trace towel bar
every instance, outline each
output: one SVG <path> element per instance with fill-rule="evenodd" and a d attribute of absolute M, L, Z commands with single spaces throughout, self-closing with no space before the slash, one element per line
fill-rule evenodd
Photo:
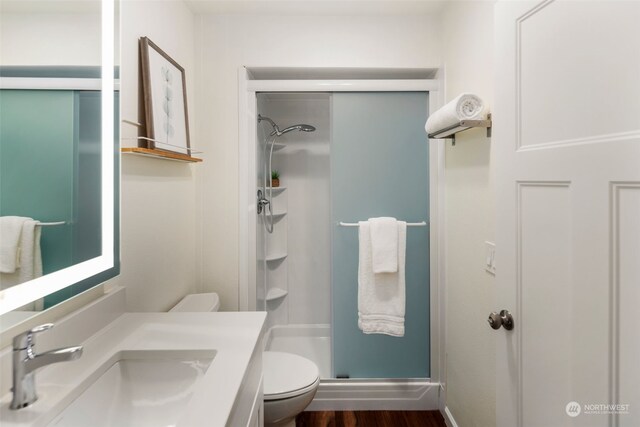
<path fill-rule="evenodd" d="M 40 226 L 52 226 L 65 225 L 66 223 L 66 221 L 60 221 L 56 222 L 39 222 L 35 225 Z"/>
<path fill-rule="evenodd" d="M 486 119 L 480 120 L 461 120 L 460 122 L 441 130 L 428 134 L 428 138 L 445 139 L 451 139 L 454 146 L 455 144 L 455 137 L 456 133 L 473 128 L 486 128 L 486 136 L 491 138 L 492 132 L 492 118 L 491 114 L 488 114 Z"/>
<path fill-rule="evenodd" d="M 427 222 L 423 221 L 422 222 L 414 223 L 408 223 L 405 225 L 412 227 L 418 227 L 427 226 Z M 339 227 L 340 226 L 347 227 L 357 227 L 360 225 L 357 223 L 352 223 L 338 222 Z"/>

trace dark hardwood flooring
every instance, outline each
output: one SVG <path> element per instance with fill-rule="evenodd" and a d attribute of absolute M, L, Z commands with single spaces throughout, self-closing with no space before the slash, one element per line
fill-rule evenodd
<path fill-rule="evenodd" d="M 323 411 L 321 412 L 302 412 L 296 419 L 297 427 L 446 427 L 444 419 L 439 411 Z"/>

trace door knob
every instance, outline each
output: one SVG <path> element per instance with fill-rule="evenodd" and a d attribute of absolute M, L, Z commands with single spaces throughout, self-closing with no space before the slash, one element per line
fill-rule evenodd
<path fill-rule="evenodd" d="M 492 312 L 489 316 L 487 320 L 491 328 L 495 330 L 499 329 L 501 326 L 508 330 L 512 330 L 514 326 L 514 320 L 512 314 L 507 310 L 501 310 L 500 313 Z"/>
<path fill-rule="evenodd" d="M 500 317 L 502 321 L 502 326 L 507 330 L 512 330 L 514 327 L 514 321 L 513 317 L 509 311 L 505 309 L 504 309 L 500 311 Z"/>
<path fill-rule="evenodd" d="M 487 320 L 491 328 L 495 330 L 499 329 L 502 325 L 502 320 L 499 314 L 495 312 L 492 312 L 489 316 Z"/>

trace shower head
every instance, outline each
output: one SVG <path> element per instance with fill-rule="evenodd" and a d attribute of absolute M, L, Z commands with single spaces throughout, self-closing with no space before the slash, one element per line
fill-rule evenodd
<path fill-rule="evenodd" d="M 299 125 L 294 125 L 287 128 L 281 131 L 281 134 L 287 133 L 287 132 L 295 130 L 306 132 L 312 132 L 316 130 L 317 129 L 313 126 L 305 124 L 297 124 Z"/>
<path fill-rule="evenodd" d="M 264 120 L 270 123 L 273 128 L 273 132 L 270 134 L 273 135 L 280 136 L 288 132 L 296 130 L 306 132 L 312 132 L 317 129 L 313 126 L 305 124 L 301 124 L 295 125 L 288 127 L 281 131 L 272 119 L 264 116 L 258 115 L 258 123 Z"/>

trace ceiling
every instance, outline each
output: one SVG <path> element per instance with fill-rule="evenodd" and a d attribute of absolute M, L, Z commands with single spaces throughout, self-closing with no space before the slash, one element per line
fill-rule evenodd
<path fill-rule="evenodd" d="M 318 16 L 333 16 L 368 15 L 372 16 L 401 15 L 427 15 L 439 13 L 447 0 L 308 0 L 184 0 L 194 13 L 223 15 L 230 14 L 241 14 L 299 16 L 309 15 Z"/>
<path fill-rule="evenodd" d="M 5 13 L 101 13 L 101 4 L 100 0 L 0 0 L 0 12 Z"/>
<path fill-rule="evenodd" d="M 229 15 L 244 14 L 254 15 L 317 16 L 356 16 L 417 15 L 428 15 L 438 13 L 447 2 L 453 0 L 119 0 L 123 2 L 137 1 L 146 2 L 184 1 L 194 13 L 201 14 Z M 31 13 L 35 12 L 82 13 L 100 11 L 100 0 L 0 0 L 0 11 L 7 13 Z"/>

